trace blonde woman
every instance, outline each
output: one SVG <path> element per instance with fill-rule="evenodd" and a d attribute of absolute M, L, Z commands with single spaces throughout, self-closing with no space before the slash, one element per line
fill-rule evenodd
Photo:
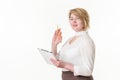
<path fill-rule="evenodd" d="M 62 68 L 62 80 L 93 80 L 92 73 L 94 65 L 95 53 L 95 46 L 93 41 L 89 35 L 87 31 L 89 28 L 89 17 L 88 13 L 85 9 L 81 8 L 74 8 L 76 9 L 71 9 L 69 13 L 69 22 L 71 26 L 72 30 L 76 31 L 75 32 L 75 35 L 67 40 L 63 46 L 62 47 L 60 52 L 58 54 L 57 52 L 57 48 L 58 44 L 62 41 L 62 33 L 60 29 L 57 29 L 54 34 L 53 36 L 52 43 L 52 53 L 60 60 L 51 59 L 51 62 L 56 66 L 59 68 Z"/>

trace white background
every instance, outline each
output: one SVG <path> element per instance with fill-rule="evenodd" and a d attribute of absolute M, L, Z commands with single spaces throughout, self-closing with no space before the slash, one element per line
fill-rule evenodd
<path fill-rule="evenodd" d="M 63 40 L 61 44 L 60 44 L 58 48 L 60 49 L 62 44 L 67 40 L 67 38 L 73 35 L 73 33 L 68 21 L 68 14 L 69 10 L 73 8 L 80 7 L 85 8 L 88 12 L 90 16 L 90 23 L 91 27 L 89 31 L 90 36 L 92 37 L 96 45 L 96 56 L 94 69 L 93 74 L 95 80 L 120 80 L 119 74 L 120 72 L 120 41 L 120 30 L 120 23 L 119 21 L 120 17 L 119 0 L 0 0 L 0 80 L 61 80 L 61 69 L 59 69 L 53 66 L 47 64 L 37 50 L 37 48 L 45 48 L 43 49 L 51 50 L 51 42 L 52 36 L 57 25 L 62 29 L 63 35 Z"/>

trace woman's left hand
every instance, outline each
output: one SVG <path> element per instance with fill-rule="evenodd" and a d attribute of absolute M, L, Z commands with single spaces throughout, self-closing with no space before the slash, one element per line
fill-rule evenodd
<path fill-rule="evenodd" d="M 65 62 L 60 60 L 56 60 L 52 58 L 50 59 L 53 64 L 57 67 L 62 68 L 64 68 L 66 64 Z"/>

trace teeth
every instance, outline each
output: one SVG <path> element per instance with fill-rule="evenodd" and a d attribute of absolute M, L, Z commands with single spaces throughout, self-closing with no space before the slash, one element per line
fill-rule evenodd
<path fill-rule="evenodd" d="M 76 27 L 78 25 L 72 25 Z"/>

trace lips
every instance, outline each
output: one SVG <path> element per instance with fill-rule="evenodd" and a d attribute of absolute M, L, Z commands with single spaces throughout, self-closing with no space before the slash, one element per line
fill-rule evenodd
<path fill-rule="evenodd" d="M 73 25 L 73 27 L 77 27 L 79 25 Z"/>

